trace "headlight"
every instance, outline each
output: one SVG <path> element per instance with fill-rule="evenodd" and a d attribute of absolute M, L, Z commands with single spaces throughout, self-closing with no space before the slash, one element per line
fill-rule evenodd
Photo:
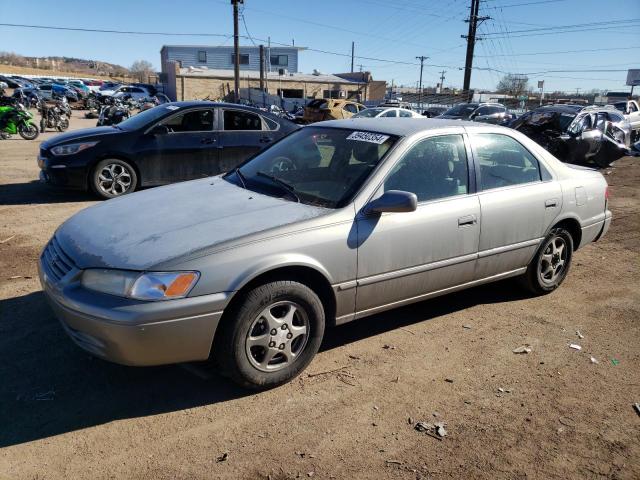
<path fill-rule="evenodd" d="M 185 297 L 191 290 L 199 278 L 199 272 L 149 272 L 145 273 L 120 270 L 96 269 L 89 269 L 84 271 L 80 282 L 85 288 L 113 295 L 141 300 L 165 300 Z"/>
<path fill-rule="evenodd" d="M 51 149 L 52 153 L 57 156 L 62 156 L 75 154 L 81 151 L 93 147 L 99 142 L 97 141 L 93 142 L 80 143 L 64 145 L 57 146 Z"/>

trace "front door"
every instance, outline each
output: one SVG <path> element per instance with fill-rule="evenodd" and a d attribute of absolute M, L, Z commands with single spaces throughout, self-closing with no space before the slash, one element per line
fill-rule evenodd
<path fill-rule="evenodd" d="M 369 313 L 393 304 L 473 280 L 480 228 L 480 207 L 478 198 L 469 188 L 469 162 L 463 134 L 451 134 L 422 139 L 411 147 L 392 170 L 378 191 L 379 195 L 388 190 L 401 190 L 415 193 L 418 199 L 417 211 L 406 213 L 387 213 L 380 215 L 360 215 L 357 220 L 358 242 L 358 271 L 356 307 L 359 314 Z"/>
<path fill-rule="evenodd" d="M 261 118 L 258 114 L 248 111 L 223 108 L 222 113 L 222 123 L 219 135 L 220 158 L 219 173 L 231 170 L 247 159 L 274 142 L 274 135 L 263 123 Z"/>
<path fill-rule="evenodd" d="M 558 182 L 553 181 L 551 176 L 533 154 L 515 139 L 505 134 L 485 133 L 470 135 L 479 176 L 478 183 L 482 227 L 480 236 L 476 277 L 478 279 L 513 271 L 526 266 L 534 254 L 547 230 L 560 211 L 562 202 L 562 193 Z"/>
<path fill-rule="evenodd" d="M 148 134 L 141 136 L 134 147 L 137 153 L 136 160 L 141 172 L 142 182 L 146 185 L 161 184 L 200 178 L 211 175 L 211 171 L 218 161 L 218 132 L 214 130 L 215 122 L 215 109 L 208 108 L 183 111 L 164 120 L 159 124 L 167 128 L 165 133 Z"/>

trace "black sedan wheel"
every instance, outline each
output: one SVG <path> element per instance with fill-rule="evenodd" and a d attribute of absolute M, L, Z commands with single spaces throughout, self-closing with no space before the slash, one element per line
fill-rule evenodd
<path fill-rule="evenodd" d="M 134 191 L 137 185 L 137 176 L 133 167 L 127 162 L 117 159 L 107 159 L 98 163 L 94 169 L 91 178 L 91 186 L 93 191 L 102 198 L 108 199 L 123 195 Z"/>

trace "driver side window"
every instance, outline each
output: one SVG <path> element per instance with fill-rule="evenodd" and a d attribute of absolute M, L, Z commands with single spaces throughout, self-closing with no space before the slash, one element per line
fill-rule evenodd
<path fill-rule="evenodd" d="M 384 191 L 395 190 L 408 191 L 416 194 L 419 202 L 428 201 L 468 193 L 468 170 L 467 157 L 463 137 L 459 135 L 444 135 L 425 139 L 413 146 L 396 165 L 384 184 Z"/>
<path fill-rule="evenodd" d="M 208 109 L 206 110 L 195 110 L 189 111 L 175 115 L 162 122 L 162 125 L 168 127 L 171 132 L 192 132 L 213 131 L 213 126 L 214 114 L 213 110 Z"/>

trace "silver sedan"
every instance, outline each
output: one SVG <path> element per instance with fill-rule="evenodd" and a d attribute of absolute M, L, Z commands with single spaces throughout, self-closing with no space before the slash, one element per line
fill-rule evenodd
<path fill-rule="evenodd" d="M 606 182 L 599 172 L 563 164 L 537 144 L 515 130 L 467 122 L 427 119 L 372 119 L 327 121 L 294 132 L 228 174 L 126 195 L 83 210 L 62 225 L 43 251 L 39 264 L 41 283 L 55 313 L 73 341 L 96 356 L 128 365 L 153 365 L 201 360 L 214 356 L 223 372 L 242 385 L 257 388 L 273 387 L 294 378 L 311 362 L 321 343 L 325 328 L 439 295 L 515 276 L 534 295 L 546 294 L 556 289 L 567 276 L 574 251 L 604 235 L 611 223 Z"/>

